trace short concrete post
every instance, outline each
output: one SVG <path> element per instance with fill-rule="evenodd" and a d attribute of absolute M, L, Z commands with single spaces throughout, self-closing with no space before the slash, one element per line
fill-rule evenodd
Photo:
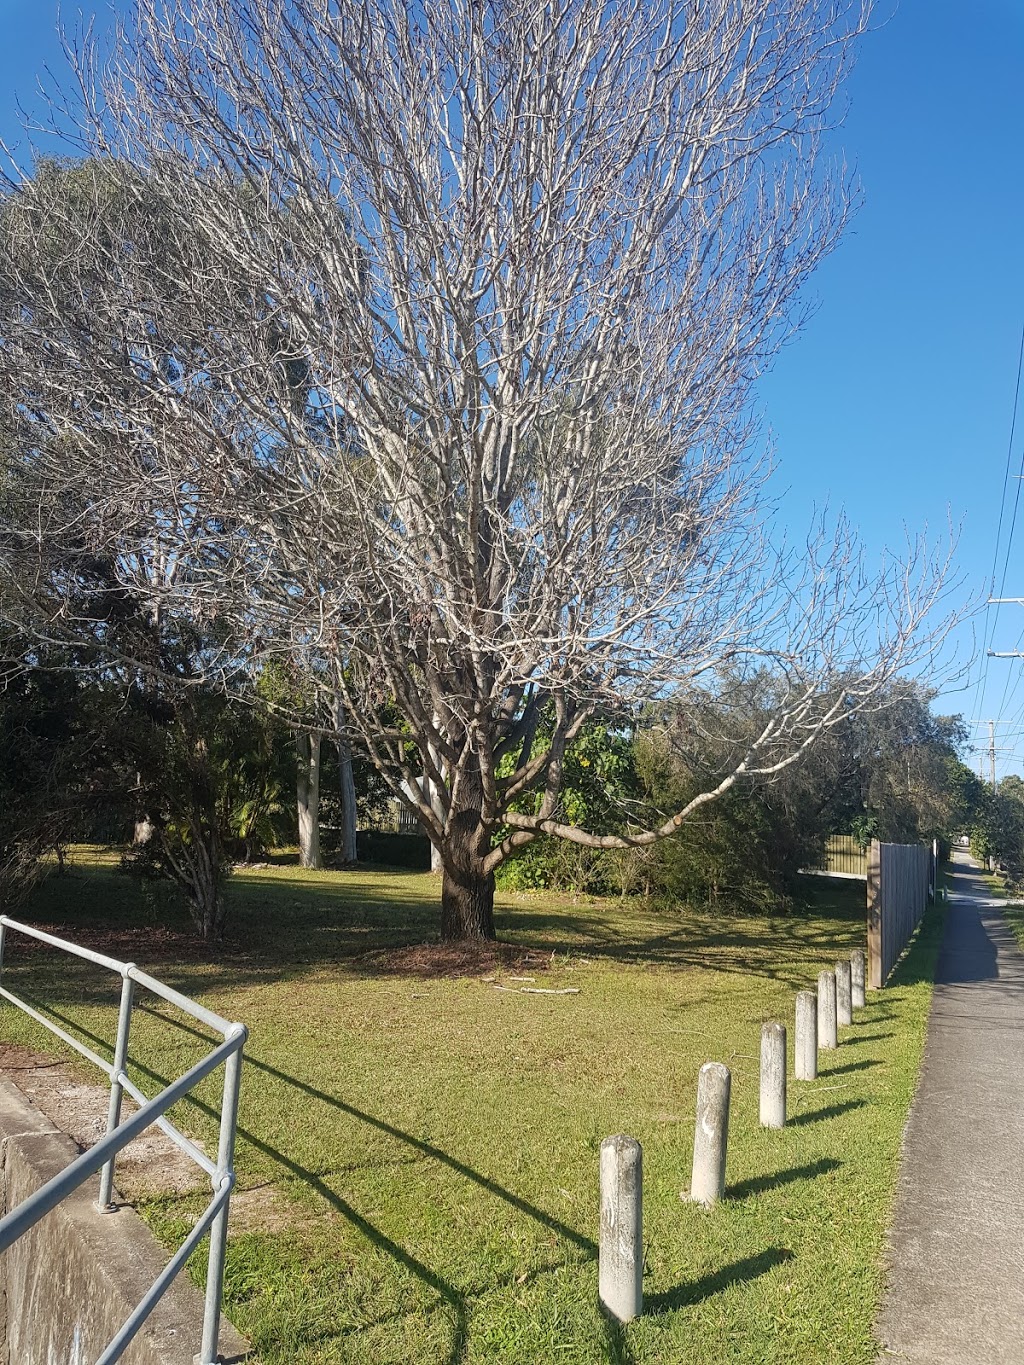
<path fill-rule="evenodd" d="M 819 974 L 817 996 L 817 1012 L 818 1044 L 819 1050 L 834 1050 L 838 1045 L 836 1005 L 836 979 L 834 971 L 824 971 Z"/>
<path fill-rule="evenodd" d="M 817 997 L 813 991 L 803 991 L 796 995 L 795 1077 L 799 1080 L 816 1080 L 818 1071 Z"/>
<path fill-rule="evenodd" d="M 642 1313 L 642 1279 L 643 1257 L 642 1222 L 642 1148 L 637 1140 L 624 1134 L 605 1138 L 600 1147 L 600 1185 L 599 1298 L 604 1309 L 619 1322 L 628 1322 Z"/>
<path fill-rule="evenodd" d="M 699 1069 L 696 1120 L 691 1188 L 691 1198 L 707 1207 L 712 1206 L 724 1193 L 731 1084 L 731 1076 L 727 1067 L 718 1062 L 707 1062 Z"/>
<path fill-rule="evenodd" d="M 783 1024 L 776 1022 L 769 1022 L 762 1025 L 760 1064 L 760 1125 L 768 1128 L 781 1129 L 786 1125 L 786 1030 Z"/>
<path fill-rule="evenodd" d="M 841 1027 L 849 1027 L 852 1023 L 852 969 L 850 961 L 844 960 L 836 963 L 835 968 L 837 1025 Z"/>
<path fill-rule="evenodd" d="M 851 954 L 851 1001 L 853 1009 L 865 1007 L 866 1002 L 866 992 L 865 988 L 866 974 L 866 959 L 864 950 L 858 949 Z"/>

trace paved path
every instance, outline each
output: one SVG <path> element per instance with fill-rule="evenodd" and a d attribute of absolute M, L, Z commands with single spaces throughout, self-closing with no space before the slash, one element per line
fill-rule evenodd
<path fill-rule="evenodd" d="M 988 887 L 963 854 L 957 853 L 947 925 L 939 960 L 920 1085 L 907 1126 L 889 1253 L 889 1281 L 877 1330 L 884 1348 L 880 1361 L 897 1359 L 924 1365 L 1018 1365 L 1024 1364 L 1024 960 Z"/>

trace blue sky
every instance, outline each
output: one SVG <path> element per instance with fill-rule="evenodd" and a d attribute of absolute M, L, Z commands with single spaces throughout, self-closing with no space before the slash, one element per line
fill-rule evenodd
<path fill-rule="evenodd" d="M 844 507 L 873 552 L 902 546 L 905 527 L 944 535 L 949 516 L 962 527 L 958 561 L 970 591 L 986 591 L 991 573 L 1008 449 L 1024 304 L 1024 0 L 904 0 L 894 12 L 879 13 L 847 88 L 848 113 L 831 142 L 857 171 L 865 201 L 845 241 L 811 283 L 819 309 L 801 336 L 788 347 L 760 387 L 760 405 L 775 440 L 785 519 L 795 533 L 807 525 L 815 506 Z M 33 105 L 36 75 L 46 63 L 60 70 L 54 0 L 0 0 L 0 136 L 16 137 L 15 96 Z M 966 687 L 945 697 L 945 707 L 977 722 L 999 719 L 999 772 L 1024 770 L 1024 663 L 991 659 L 985 674 L 976 662 Z M 976 622 L 979 638 L 987 628 L 996 649 L 1024 648 L 1024 607 L 1005 607 Z M 1022 392 L 999 558 L 1001 569 L 1024 452 L 1024 399 Z M 1024 494 L 1011 548 L 1005 592 L 1024 597 Z M 971 630 L 961 633 L 961 655 L 971 655 Z"/>
<path fill-rule="evenodd" d="M 1005 471 L 1024 310 L 1024 5 L 1021 0 L 904 0 L 891 19 L 867 37 L 847 92 L 850 110 L 834 140 L 858 171 L 865 202 L 844 242 L 811 285 L 820 305 L 815 317 L 760 387 L 762 406 L 776 437 L 782 482 L 788 487 L 787 521 L 798 527 L 822 498 L 845 508 L 871 548 L 900 547 L 904 525 L 943 533 L 949 514 L 962 528 L 958 561 L 971 589 L 988 589 Z M 1024 769 L 1024 684 L 1021 663 L 992 659 L 979 696 L 980 660 L 970 673 L 971 688 L 945 697 L 945 707 L 975 721 L 999 718 L 999 772 Z M 1024 607 L 1005 607 L 987 623 L 997 649 L 1024 648 Z M 1009 559 L 1006 594 L 1024 596 L 1024 496 Z M 1024 397 L 1022 392 L 1008 495 L 1014 498 L 1024 450 Z M 963 656 L 971 655 L 971 630 L 959 637 Z M 1004 523 L 1000 575 L 1009 526 Z"/>

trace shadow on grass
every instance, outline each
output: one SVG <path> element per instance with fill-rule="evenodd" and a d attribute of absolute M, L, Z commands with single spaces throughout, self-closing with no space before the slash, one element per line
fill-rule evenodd
<path fill-rule="evenodd" d="M 843 1163 L 833 1158 L 821 1158 L 815 1162 L 760 1176 L 750 1178 L 726 1187 L 725 1198 L 732 1201 L 737 1201 L 802 1180 L 810 1180 L 838 1169 Z"/>
<path fill-rule="evenodd" d="M 937 902 L 928 908 L 904 955 L 897 964 L 884 989 L 930 983 L 935 980 L 936 967 L 944 934 L 947 905 Z"/>
<path fill-rule="evenodd" d="M 849 1063 L 840 1066 L 823 1069 L 818 1073 L 822 1076 L 832 1076 L 860 1071 L 881 1065 L 880 1061 L 876 1059 L 866 1059 Z"/>
<path fill-rule="evenodd" d="M 696 1281 L 645 1298 L 644 1305 L 645 1312 L 656 1314 L 669 1312 L 680 1308 L 696 1305 L 734 1284 L 749 1282 L 766 1274 L 779 1265 L 794 1259 L 795 1253 L 788 1248 L 772 1247 L 752 1256 L 734 1262 Z"/>
<path fill-rule="evenodd" d="M 853 1099 L 844 1102 L 835 1104 L 816 1110 L 797 1114 L 787 1120 L 787 1126 L 804 1126 L 838 1116 L 865 1107 L 867 1102 L 863 1099 Z"/>
<path fill-rule="evenodd" d="M 352 872 L 308 873 L 294 867 L 244 871 L 229 879 L 226 889 L 228 916 L 225 942 L 214 946 L 198 942 L 183 911 L 164 886 L 140 885 L 109 861 L 77 864 L 70 879 L 54 876 L 39 886 L 24 914 L 120 958 L 153 964 L 202 964 L 205 988 L 295 978 L 317 965 L 331 964 L 360 977 L 411 973 L 400 950 L 437 943 L 439 886 L 428 874 L 405 869 L 360 867 Z M 828 960 L 858 939 L 864 906 L 843 887 L 833 887 L 793 913 L 772 918 L 730 913 L 727 903 L 722 908 L 654 906 L 642 900 L 575 904 L 568 896 L 498 897 L 496 920 L 506 954 L 533 950 L 633 964 L 654 961 L 668 969 L 699 967 L 778 980 L 795 987 L 806 983 L 808 959 Z"/>
<path fill-rule="evenodd" d="M 880 1032 L 863 1034 L 845 1039 L 841 1045 L 846 1046 L 856 1045 L 863 1042 L 882 1041 L 893 1037 L 894 1033 L 891 1030 L 886 1032 Z"/>
<path fill-rule="evenodd" d="M 238 1135 L 316 1193 L 372 1243 L 430 1287 L 453 1314 L 453 1341 L 446 1365 L 455 1365 L 464 1358 L 468 1340 L 467 1295 L 396 1243 L 333 1190 L 323 1176 L 313 1172 L 239 1124 Z M 340 1111 L 401 1142 L 420 1155 L 434 1159 L 576 1247 L 589 1260 L 597 1259 L 597 1243 L 439 1148 L 247 1054 L 243 1066 L 267 1073 L 316 1101 Z M 153 1016 L 209 1044 L 211 1040 L 198 1029 L 141 1004 L 135 1010 Z M 50 1006 L 48 1012 L 58 1021 L 109 1052 L 109 1043 Z M 170 1080 L 131 1056 L 128 1063 L 163 1088 Z M 184 1101 L 218 1122 L 220 1111 L 191 1093 Z M 616 1349 L 612 1327 L 609 1323 L 609 1349 Z M 627 1356 L 617 1356 L 622 1365 L 632 1365 Z"/>
<path fill-rule="evenodd" d="M 369 955 L 422 941 L 433 933 L 435 918 L 422 874 L 395 869 L 378 884 L 356 874 L 341 874 L 331 885 L 298 876 L 239 878 L 230 891 L 237 897 L 228 945 L 212 954 L 213 973 L 203 972 L 202 988 L 293 978 L 307 972 L 311 964 L 336 962 L 345 970 L 377 976 Z M 698 966 L 806 984 L 808 954 L 826 959 L 837 950 L 837 919 L 848 921 L 851 941 L 864 909 L 851 903 L 825 921 L 794 916 L 778 923 L 686 912 L 668 932 L 663 931 L 669 915 L 632 907 L 589 916 L 576 910 L 533 912 L 499 907 L 499 924 L 521 946 L 626 962 L 656 959 L 667 968 Z M 461 1289 L 398 1244 L 332 1189 L 325 1179 L 245 1128 L 238 1134 L 291 1176 L 302 1182 L 374 1245 L 426 1285 L 452 1319 L 452 1337 L 446 1365 L 458 1365 L 468 1350 L 469 1300 L 474 1292 Z M 589 1261 L 598 1255 L 593 1241 L 446 1152 L 248 1055 L 245 1066 L 275 1077 L 305 1095 L 395 1138 L 413 1152 L 438 1161 L 568 1242 Z M 111 916 L 111 871 L 82 878 L 87 893 L 76 907 L 36 903 L 32 918 L 84 927 L 89 934 L 117 931 L 146 935 L 145 922 L 159 922 L 151 909 L 138 918 L 123 904 Z M 653 1314 L 696 1303 L 731 1284 L 761 1276 L 793 1255 L 783 1248 L 770 1248 L 697 1281 L 648 1298 L 647 1309 Z M 823 1158 L 812 1164 L 742 1181 L 726 1191 L 734 1201 L 833 1171 L 843 1163 Z M 898 984 L 925 977 L 930 947 L 927 936 L 913 948 Z M 613 1365 L 634 1365 L 621 1327 L 607 1323 L 607 1345 Z M 59 999 L 87 1002 L 90 991 L 52 971 L 47 982 Z M 110 1052 L 110 1044 L 53 1010 L 49 1012 Z M 864 1019 L 870 1025 L 892 1016 L 881 1002 Z M 848 1044 L 891 1038 L 892 1031 L 848 1037 Z M 218 1110 L 193 1096 L 187 1102 L 216 1121 Z M 133 1059 L 138 1071 L 163 1087 L 167 1079 Z M 209 1041 L 203 1034 L 160 1013 L 159 1018 Z M 868 1061 L 833 1070 L 854 1070 L 878 1064 Z M 179 964 L 178 978 L 188 980 L 188 963 Z M 816 1121 L 831 1111 L 802 1116 L 804 1122 Z"/>
<path fill-rule="evenodd" d="M 625 1326 L 606 1313 L 602 1313 L 602 1320 L 605 1331 L 609 1365 L 636 1365 L 636 1360 L 630 1349 L 626 1334 L 627 1330 Z"/>

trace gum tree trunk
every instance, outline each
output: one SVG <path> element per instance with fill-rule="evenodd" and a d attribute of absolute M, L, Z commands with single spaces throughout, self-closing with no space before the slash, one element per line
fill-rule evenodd
<path fill-rule="evenodd" d="M 302 867 L 318 869 L 322 867 L 320 843 L 320 758 L 321 740 L 319 735 L 300 733 L 296 737 L 297 763 L 297 796 L 299 863 Z"/>
<path fill-rule="evenodd" d="M 354 865 L 357 861 L 357 832 L 358 824 L 357 797 L 354 778 L 351 746 L 345 734 L 345 716 L 343 699 L 339 692 L 335 699 L 336 741 L 339 766 L 341 834 L 340 851 L 340 861 L 343 866 Z"/>
<path fill-rule="evenodd" d="M 340 850 L 341 863 L 345 865 L 355 864 L 357 860 L 357 798 L 354 780 L 351 749 L 347 744 L 339 745 L 339 768 L 341 795 L 340 807 L 341 811 L 342 834 Z"/>
<path fill-rule="evenodd" d="M 444 864 L 440 850 L 432 840 L 430 846 L 430 855 L 431 863 L 430 870 L 432 874 L 443 874 Z M 430 803 L 438 819 L 443 823 L 444 814 L 434 782 L 428 782 L 428 788 Z"/>

